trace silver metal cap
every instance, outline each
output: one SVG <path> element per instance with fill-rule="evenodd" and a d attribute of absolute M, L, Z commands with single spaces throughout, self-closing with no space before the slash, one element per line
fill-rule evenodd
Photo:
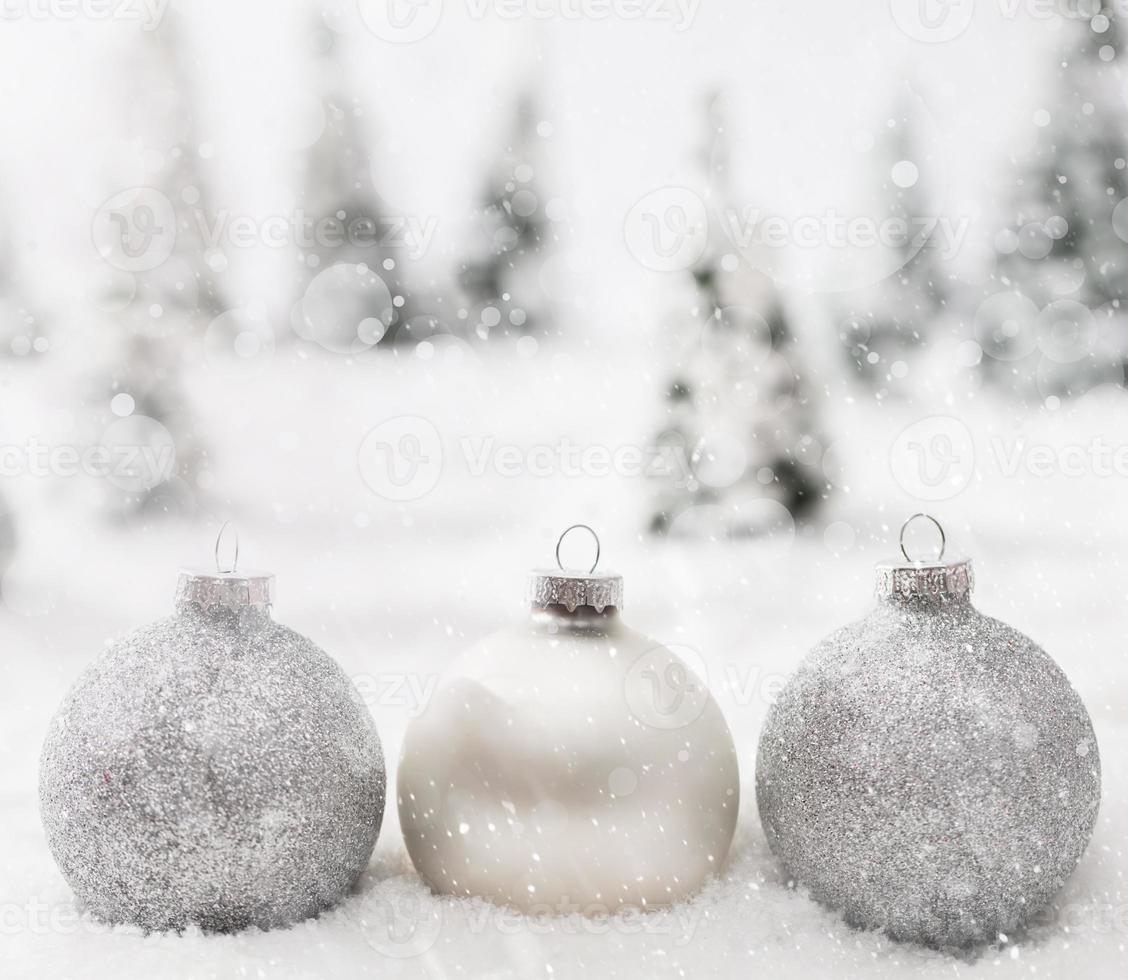
<path fill-rule="evenodd" d="M 580 607 L 590 607 L 601 613 L 606 608 L 621 608 L 623 600 L 623 578 L 615 573 L 589 573 L 567 572 L 560 570 L 534 570 L 529 575 L 527 585 L 527 598 L 532 607 L 543 608 L 553 605 L 562 605 L 571 613 Z"/>
<path fill-rule="evenodd" d="M 238 531 L 226 521 L 220 528 L 215 545 L 215 569 L 188 568 L 180 570 L 175 598 L 175 606 L 178 610 L 188 603 L 205 609 L 216 608 L 269 610 L 274 598 L 274 577 L 271 573 L 259 571 L 238 571 L 239 545 Z M 221 548 L 225 533 L 230 527 L 233 538 L 233 552 L 228 563 L 221 560 Z"/>
<path fill-rule="evenodd" d="M 600 613 L 609 608 L 621 609 L 623 598 L 623 580 L 620 575 L 609 572 L 595 572 L 601 553 L 599 537 L 589 525 L 577 524 L 567 528 L 558 538 L 555 555 L 558 568 L 554 570 L 535 570 L 530 573 L 527 582 L 527 599 L 533 608 L 543 609 L 553 606 L 564 606 L 570 614 L 580 607 L 589 607 Z M 588 572 L 565 570 L 561 560 L 561 546 L 566 536 L 574 530 L 585 530 L 592 536 L 595 548 L 594 558 Z"/>
<path fill-rule="evenodd" d="M 974 587 L 974 575 L 970 559 L 961 558 L 944 560 L 946 537 L 943 527 L 937 519 L 928 514 L 918 513 L 909 517 L 902 525 L 899 540 L 903 558 L 881 563 L 876 566 L 875 591 L 879 598 L 915 597 L 956 598 L 970 595 Z M 906 530 L 918 518 L 931 522 L 939 535 L 938 549 L 934 559 L 927 561 L 915 559 L 909 554 L 905 539 Z"/>
<path fill-rule="evenodd" d="M 235 609 L 250 608 L 269 609 L 273 602 L 275 577 L 270 573 L 257 571 L 231 572 L 208 571 L 199 569 L 182 569 L 179 574 L 175 600 L 177 608 L 188 603 L 198 605 L 205 609 L 216 607 Z"/>
<path fill-rule="evenodd" d="M 974 588 L 974 575 L 971 559 L 952 559 L 947 561 L 927 563 L 883 562 L 876 566 L 875 592 L 880 598 L 915 597 L 956 598 L 970 595 Z"/>

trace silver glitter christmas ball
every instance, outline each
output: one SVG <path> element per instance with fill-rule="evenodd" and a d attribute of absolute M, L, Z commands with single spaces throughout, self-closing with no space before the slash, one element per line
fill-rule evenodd
<path fill-rule="evenodd" d="M 366 866 L 378 836 L 385 800 L 385 774 L 381 747 L 369 713 L 352 683 L 335 662 L 308 639 L 273 621 L 269 612 L 271 576 L 181 573 L 175 615 L 119 639 L 77 682 L 52 722 L 42 755 L 40 779 L 41 812 L 49 845 L 67 881 L 90 912 L 102 920 L 154 929 L 180 928 L 192 923 L 210 931 L 279 926 L 316 914 L 344 897 Z"/>
<path fill-rule="evenodd" d="M 1084 704 L 1054 661 L 1022 633 L 977 611 L 970 602 L 972 575 L 969 561 L 927 564 L 893 563 L 878 568 L 879 606 L 864 619 L 829 636 L 808 655 L 769 712 L 760 741 L 756 775 L 759 810 L 769 844 L 794 880 L 857 926 L 883 929 L 895 938 L 940 947 L 961 947 L 990 940 L 1021 926 L 1048 903 L 1081 858 L 1094 827 L 1100 799 L 1100 767 L 1096 739 Z"/>

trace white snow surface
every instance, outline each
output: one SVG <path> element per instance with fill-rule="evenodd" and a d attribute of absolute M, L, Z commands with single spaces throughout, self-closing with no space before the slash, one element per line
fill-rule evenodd
<path fill-rule="evenodd" d="M 968 396 L 885 406 L 837 392 L 825 425 L 836 458 L 849 461 L 818 524 L 756 542 L 720 543 L 653 540 L 641 531 L 646 491 L 639 478 L 576 474 L 474 475 L 459 446 L 460 438 L 529 447 L 567 437 L 585 445 L 645 444 L 658 413 L 655 378 L 622 356 L 587 357 L 550 350 L 422 361 L 414 354 L 373 354 L 349 362 L 284 345 L 265 375 L 231 384 L 198 366 L 191 384 L 213 443 L 214 486 L 201 497 L 200 519 L 121 527 L 105 520 L 95 481 L 23 477 L 3 484 L 20 521 L 21 552 L 6 580 L 0 619 L 0 825 L 0 977 L 786 977 L 1123 977 L 1128 969 L 1128 765 L 1128 659 L 1125 655 L 1128 525 L 1122 518 L 1126 476 L 1009 474 L 991 439 L 1063 447 L 1124 439 L 1125 392 L 1101 390 L 1052 411 Z M 278 575 L 277 619 L 316 639 L 357 680 L 369 702 L 394 772 L 404 728 L 429 680 L 470 641 L 520 616 L 524 571 L 550 562 L 556 533 L 573 521 L 587 521 L 602 532 L 604 564 L 625 574 L 627 621 L 656 638 L 698 650 L 737 744 L 743 771 L 738 836 L 722 873 L 695 899 L 673 910 L 611 920 L 525 919 L 479 903 L 434 898 L 416 877 L 404 850 L 392 798 L 372 864 L 352 897 L 315 920 L 270 933 L 153 935 L 99 925 L 82 914 L 48 853 L 37 811 L 37 757 L 47 723 L 69 684 L 112 637 L 168 612 L 178 565 L 209 563 L 214 532 L 226 516 L 241 526 L 243 563 Z M 1094 716 L 1103 765 L 1104 801 L 1090 849 L 1049 913 L 1027 932 L 958 958 L 850 928 L 784 880 L 760 829 L 753 785 L 757 738 L 773 688 L 821 636 L 868 610 L 873 562 L 892 554 L 902 517 L 925 508 L 944 519 L 954 548 L 976 559 L 979 607 L 1030 634 L 1056 656 Z M 359 477 L 356 448 L 367 429 L 394 415 L 424 415 L 441 432 L 445 466 L 437 488 L 420 500 L 396 505 L 374 495 Z M 971 485 L 949 500 L 927 504 L 906 494 L 890 476 L 890 449 L 904 427 L 934 413 L 958 417 L 974 436 L 977 457 Z M 5 442 L 18 442 L 66 414 L 31 367 L 6 368 Z"/>

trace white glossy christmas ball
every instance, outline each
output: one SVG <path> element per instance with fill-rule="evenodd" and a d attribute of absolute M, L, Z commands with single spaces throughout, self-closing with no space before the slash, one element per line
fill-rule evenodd
<path fill-rule="evenodd" d="M 730 732 L 708 689 L 672 651 L 624 625 L 618 612 L 622 580 L 616 576 L 533 574 L 534 596 L 529 620 L 488 637 L 461 655 L 442 678 L 425 712 L 407 730 L 398 777 L 399 813 L 407 847 L 418 872 L 437 893 L 480 897 L 527 911 L 601 913 L 629 907 L 662 906 L 691 896 L 724 862 L 733 835 L 739 803 L 738 763 Z"/>

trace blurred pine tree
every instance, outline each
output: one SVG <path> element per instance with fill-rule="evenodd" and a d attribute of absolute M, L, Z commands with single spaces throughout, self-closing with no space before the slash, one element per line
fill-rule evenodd
<path fill-rule="evenodd" d="M 822 442 L 818 436 L 816 413 L 802 369 L 803 355 L 792 330 L 787 302 L 773 280 L 736 253 L 721 228 L 732 209 L 727 177 L 729 156 L 720 96 L 712 93 L 705 101 L 706 138 L 702 155 L 710 210 L 710 237 L 701 259 L 691 268 L 696 302 L 685 321 L 686 340 L 665 388 L 666 421 L 655 438 L 664 464 L 653 476 L 654 498 L 648 525 L 654 533 L 685 533 L 716 537 L 736 537 L 771 532 L 783 516 L 765 500 L 781 505 L 794 520 L 812 513 L 829 488 L 819 465 Z"/>
<path fill-rule="evenodd" d="M 461 265 L 458 278 L 464 295 L 469 331 L 480 339 L 534 333 L 545 334 L 552 329 L 554 318 L 541 273 L 557 235 L 547 211 L 548 197 L 542 180 L 543 156 L 540 149 L 536 100 L 528 88 L 519 94 L 511 135 L 489 174 L 480 207 L 475 213 L 477 224 L 468 255 Z"/>
<path fill-rule="evenodd" d="M 299 201 L 304 227 L 297 301 L 293 307 L 292 324 L 297 335 L 310 339 L 357 340 L 357 325 L 380 323 L 383 329 L 365 337 L 365 348 L 375 341 L 390 344 L 422 340 L 417 299 L 410 284 L 409 258 L 398 229 L 378 191 L 373 173 L 373 136 L 367 129 L 364 106 L 351 92 L 338 34 L 322 30 L 323 45 L 317 60 L 316 71 L 326 119 L 324 131 L 307 153 L 302 176 L 304 184 Z M 311 281 L 337 266 L 337 275 L 308 306 L 304 303 Z M 335 307 L 330 311 L 322 310 L 322 299 Z"/>
<path fill-rule="evenodd" d="M 12 222 L 0 219 L 0 357 L 14 356 L 19 357 L 39 355 L 47 350 L 48 338 L 44 320 L 33 307 L 21 275 L 21 260 L 12 240 Z"/>
<path fill-rule="evenodd" d="M 1038 134 L 1032 152 L 1011 161 L 1015 177 L 1003 226 L 995 238 L 996 272 L 994 284 L 1012 297 L 981 309 L 978 327 L 985 350 L 984 372 L 995 381 L 1024 390 L 1036 388 L 1039 397 L 1076 395 L 1105 380 L 1123 383 L 1128 362 L 1128 320 L 1124 303 L 1128 288 L 1128 113 L 1125 109 L 1124 26 L 1114 8 L 1097 11 L 1079 6 L 1065 18 L 1055 74 L 1044 105 L 1033 115 Z M 1021 311 L 1038 310 L 1033 324 Z"/>
<path fill-rule="evenodd" d="M 896 247 L 898 266 L 891 274 L 869 287 L 848 292 L 839 319 L 841 336 L 852 368 L 880 398 L 898 391 L 897 379 L 890 374 L 891 364 L 909 361 L 929 336 L 933 321 L 945 311 L 954 288 L 951 275 L 936 259 L 937 238 L 934 223 L 938 218 L 937 202 L 933 199 L 926 177 L 932 170 L 917 130 L 919 114 L 925 110 L 920 99 L 907 84 L 901 89 L 890 116 L 881 127 L 870 156 L 874 161 L 873 171 L 882 177 L 877 197 L 878 211 L 887 221 L 902 221 L 909 233 Z"/>
<path fill-rule="evenodd" d="M 210 322 L 231 307 L 221 275 L 228 263 L 221 250 L 207 245 L 208 224 L 217 218 L 202 160 L 191 62 L 181 28 L 172 10 L 156 30 L 138 34 L 125 55 L 131 89 L 122 103 L 128 107 L 128 124 L 135 152 L 150 162 L 148 186 L 137 191 L 121 212 L 122 232 L 141 251 L 168 248 L 168 255 L 154 265 L 147 262 L 135 269 L 121 269 L 107 278 L 97 305 L 115 312 L 104 342 L 104 356 L 93 364 L 89 396 L 98 404 L 107 406 L 113 394 L 126 393 L 134 400 L 133 416 L 153 418 L 171 434 L 176 446 L 176 472 L 158 485 L 139 491 L 124 491 L 119 515 L 127 520 L 164 512 L 182 513 L 195 511 L 209 455 L 181 376 Z M 173 215 L 174 229 L 164 227 L 165 213 Z"/>

